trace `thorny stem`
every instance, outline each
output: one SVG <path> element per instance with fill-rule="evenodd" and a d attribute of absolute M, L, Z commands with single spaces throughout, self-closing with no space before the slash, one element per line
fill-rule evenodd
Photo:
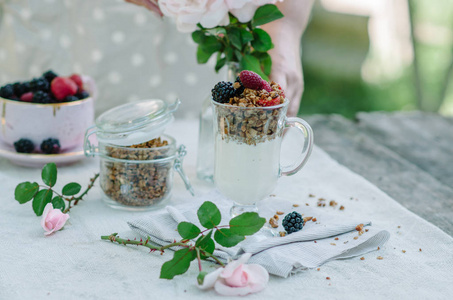
<path fill-rule="evenodd" d="M 68 207 L 62 212 L 64 213 L 68 213 L 72 207 L 76 205 L 77 205 L 80 200 L 84 200 L 82 198 L 87 194 L 94 185 L 95 182 L 99 176 L 99 173 L 96 173 L 93 178 L 90 179 L 90 182 L 84 192 L 77 197 L 72 196 L 71 198 L 65 198 L 63 199 L 67 201 L 68 201 Z M 74 203 L 71 207 L 72 201 L 74 201 Z M 55 193 L 59 195 L 59 194 L 55 192 Z M 63 198 L 64 197 L 60 196 L 61 197 Z"/>
<path fill-rule="evenodd" d="M 200 250 L 199 248 L 195 248 L 196 250 L 197 257 L 198 263 L 199 271 L 202 272 L 202 267 L 201 263 Z"/>
<path fill-rule="evenodd" d="M 102 241 L 103 240 L 109 240 L 112 242 L 116 242 L 116 243 L 125 245 L 129 244 L 146 247 L 152 250 L 156 250 L 161 252 L 162 254 L 166 248 L 167 249 L 171 247 L 178 246 L 189 248 L 192 245 L 189 245 L 184 242 L 174 242 L 164 246 L 156 246 L 150 243 L 150 237 L 149 237 L 144 241 L 141 239 L 140 241 L 136 240 L 125 239 L 119 238 L 117 233 L 114 233 L 108 236 L 101 236 Z"/>
<path fill-rule="evenodd" d="M 198 247 L 194 247 L 186 243 L 190 240 L 183 240 L 179 242 L 175 242 L 168 244 L 164 246 L 157 246 L 150 244 L 150 236 L 144 241 L 141 239 L 140 241 L 136 240 L 124 239 L 117 237 L 118 233 L 114 233 L 108 236 L 101 236 L 101 240 L 109 240 L 113 243 L 114 242 L 125 245 L 129 244 L 134 245 L 147 247 L 153 251 L 159 251 L 163 254 L 164 250 L 172 247 L 177 246 L 188 248 L 193 247 L 196 251 L 199 264 L 200 271 L 202 270 L 201 265 L 201 260 L 200 253 L 215 260 L 219 264 L 223 267 L 226 265 L 217 258 L 217 257 L 210 253 L 202 250 Z"/>

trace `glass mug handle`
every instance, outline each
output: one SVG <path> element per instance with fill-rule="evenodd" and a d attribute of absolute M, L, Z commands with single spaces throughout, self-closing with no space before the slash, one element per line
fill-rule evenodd
<path fill-rule="evenodd" d="M 294 117 L 290 117 L 292 118 L 287 118 L 285 124 L 285 128 L 291 128 L 289 127 L 297 128 L 303 136 L 304 145 L 297 159 L 294 163 L 289 166 L 281 167 L 280 172 L 281 176 L 290 176 L 295 174 L 305 165 L 309 158 L 313 147 L 313 133 L 312 129 L 308 123 L 304 120 L 300 118 Z"/>

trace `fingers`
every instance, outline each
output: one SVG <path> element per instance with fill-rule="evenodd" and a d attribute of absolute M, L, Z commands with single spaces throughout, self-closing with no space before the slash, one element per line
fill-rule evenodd
<path fill-rule="evenodd" d="M 149 0 L 125 0 L 126 2 L 141 6 L 142 6 L 153 12 L 157 13 L 159 16 L 163 16 L 162 12 L 157 4 Z"/>

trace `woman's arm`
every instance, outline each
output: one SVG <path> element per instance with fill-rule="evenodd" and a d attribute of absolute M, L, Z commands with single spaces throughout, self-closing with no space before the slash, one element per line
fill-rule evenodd
<path fill-rule="evenodd" d="M 285 89 L 286 95 L 291 101 L 288 113 L 289 117 L 297 115 L 300 104 L 301 97 L 304 89 L 300 49 L 301 43 L 301 37 L 308 23 L 310 13 L 314 0 L 285 0 L 277 5 L 284 15 L 284 18 L 278 20 L 262 26 L 271 36 L 275 47 L 268 53 L 271 55 L 273 64 L 270 78 L 281 85 Z"/>

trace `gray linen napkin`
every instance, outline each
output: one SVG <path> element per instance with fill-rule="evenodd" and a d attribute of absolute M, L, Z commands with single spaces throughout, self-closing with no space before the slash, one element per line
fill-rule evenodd
<path fill-rule="evenodd" d="M 278 231 L 283 231 L 282 218 L 288 213 L 295 211 L 301 213 L 305 217 L 311 216 L 316 218 L 316 222 L 308 221 L 301 231 L 282 237 L 273 237 L 264 231 L 248 237 L 235 247 L 226 248 L 216 244 L 215 255 L 225 261 L 236 258 L 246 252 L 253 254 L 249 262 L 259 264 L 266 268 L 269 273 L 283 277 L 287 277 L 292 274 L 305 269 L 317 267 L 331 260 L 348 258 L 362 255 L 383 246 L 390 237 L 389 232 L 371 227 L 371 222 L 361 218 L 353 219 L 342 217 L 338 211 L 327 213 L 324 208 L 317 208 L 305 206 L 293 207 L 293 202 L 284 199 L 273 197 L 259 202 L 259 214 L 268 220 L 277 211 L 284 211 L 284 215 L 280 216 Z M 196 214 L 198 208 L 205 201 L 215 202 L 222 215 L 221 225 L 227 225 L 230 219 L 229 212 L 232 202 L 224 198 L 219 193 L 214 192 L 174 207 L 170 206 L 150 213 L 144 217 L 128 222 L 130 228 L 145 237 L 150 236 L 151 240 L 158 244 L 165 244 L 181 238 L 176 230 L 178 222 L 189 221 L 201 227 Z M 362 223 L 368 231 L 359 236 L 355 228 Z"/>

